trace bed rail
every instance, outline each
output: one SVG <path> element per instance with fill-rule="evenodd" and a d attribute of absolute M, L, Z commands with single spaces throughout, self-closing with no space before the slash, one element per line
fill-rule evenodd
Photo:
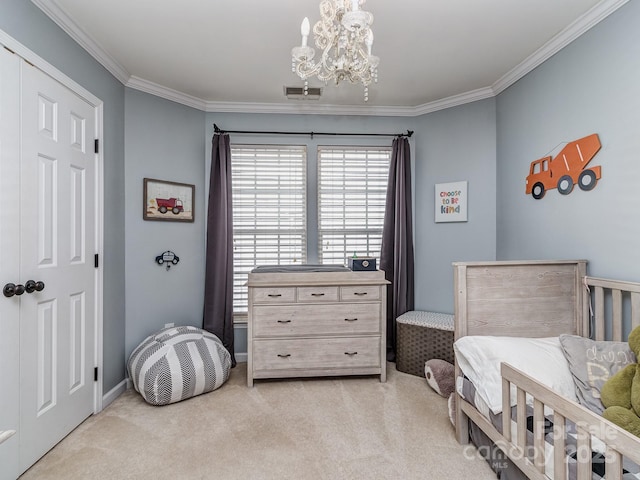
<path fill-rule="evenodd" d="M 605 472 L 607 480 L 622 480 L 623 464 L 623 457 L 640 465 L 640 439 L 589 410 L 559 395 L 524 373 L 502 362 L 501 371 L 503 379 L 503 412 L 510 412 L 511 398 L 511 384 L 515 385 L 517 400 L 515 427 L 508 415 L 503 415 L 502 424 L 502 438 L 494 442 L 531 479 L 545 480 L 549 478 L 545 471 L 545 457 L 548 453 L 545 449 L 545 408 L 553 410 L 553 468 L 555 480 L 566 480 L 567 474 L 566 435 L 566 421 L 570 420 L 576 424 L 577 434 L 577 480 L 592 480 L 592 447 L 601 442 L 604 446 L 605 462 Z M 528 394 L 533 400 L 533 445 L 527 443 L 527 424 L 526 399 Z"/>

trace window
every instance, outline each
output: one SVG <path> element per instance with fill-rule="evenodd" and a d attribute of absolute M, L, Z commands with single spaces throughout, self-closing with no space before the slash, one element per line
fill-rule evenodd
<path fill-rule="evenodd" d="M 307 152 L 305 146 L 231 145 L 234 241 L 234 314 L 243 315 L 247 312 L 248 294 L 245 284 L 249 272 L 257 265 L 264 265 L 306 263 L 310 257 L 316 264 L 316 253 L 307 251 L 308 247 L 315 250 L 315 238 L 318 242 L 317 263 L 344 265 L 351 255 L 379 257 L 382 235 L 391 149 L 384 147 L 318 147 L 317 173 L 318 222 L 308 222 L 306 189 L 314 193 L 317 185 L 307 185 Z M 307 236 L 313 240 L 307 247 Z"/>
<path fill-rule="evenodd" d="M 256 265 L 306 263 L 306 146 L 255 146 L 231 145 L 234 255 L 234 312 L 242 314 L 247 311 L 248 291 L 244 285 L 248 274 Z"/>
<path fill-rule="evenodd" d="M 346 258 L 354 255 L 379 257 L 381 246 L 391 149 L 380 147 L 370 148 L 318 147 L 318 246 L 320 263 L 333 264 L 345 264 Z"/>

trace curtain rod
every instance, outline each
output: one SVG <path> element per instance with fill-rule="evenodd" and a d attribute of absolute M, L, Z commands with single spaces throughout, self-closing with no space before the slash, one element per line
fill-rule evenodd
<path fill-rule="evenodd" d="M 413 134 L 415 132 L 408 129 L 406 133 L 394 134 L 368 133 L 338 133 L 316 132 L 310 131 L 312 132 L 263 131 L 249 131 L 227 130 L 221 130 L 214 122 L 214 133 L 224 134 L 225 133 L 248 134 L 258 134 L 281 135 L 309 135 L 313 139 L 314 135 L 329 136 L 380 136 L 393 137 L 406 137 L 410 138 Z"/>

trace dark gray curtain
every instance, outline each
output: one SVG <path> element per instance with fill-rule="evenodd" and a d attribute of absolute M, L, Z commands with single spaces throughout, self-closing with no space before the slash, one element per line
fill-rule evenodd
<path fill-rule="evenodd" d="M 231 159 L 229 138 L 228 134 L 214 134 L 212 143 L 211 169 L 208 205 L 204 311 L 203 328 L 217 336 L 231 355 L 232 366 L 236 365 L 234 350 L 233 309 L 233 235 Z"/>
<path fill-rule="evenodd" d="M 384 270 L 386 279 L 391 282 L 387 289 L 387 360 L 395 362 L 396 342 L 396 318 L 406 312 L 414 309 L 414 259 L 412 217 L 411 169 L 409 140 L 405 137 L 398 137 L 393 141 L 384 220 L 381 254 L 380 269 Z"/>

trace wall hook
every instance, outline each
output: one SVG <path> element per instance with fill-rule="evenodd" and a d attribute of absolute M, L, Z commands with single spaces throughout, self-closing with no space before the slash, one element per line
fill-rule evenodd
<path fill-rule="evenodd" d="M 159 255 L 155 257 L 155 262 L 159 265 L 166 264 L 166 270 L 168 271 L 172 265 L 177 265 L 180 260 L 178 256 L 173 252 L 168 250 Z"/>

